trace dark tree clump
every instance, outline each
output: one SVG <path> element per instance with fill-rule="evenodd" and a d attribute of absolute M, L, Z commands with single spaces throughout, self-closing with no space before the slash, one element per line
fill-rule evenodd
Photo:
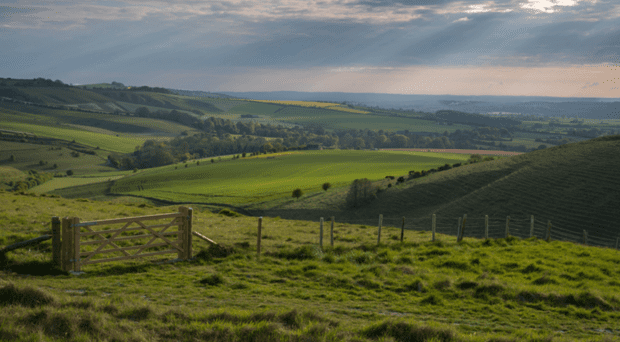
<path fill-rule="evenodd" d="M 303 195 L 303 191 L 299 188 L 298 188 L 294 190 L 293 189 L 292 196 L 293 197 L 298 198 L 302 196 Z"/>
<path fill-rule="evenodd" d="M 331 184 L 328 182 L 324 183 L 323 182 L 322 189 L 326 191 L 331 187 Z"/>

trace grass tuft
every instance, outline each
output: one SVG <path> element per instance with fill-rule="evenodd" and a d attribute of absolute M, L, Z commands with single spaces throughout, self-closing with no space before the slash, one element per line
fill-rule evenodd
<path fill-rule="evenodd" d="M 21 288 L 16 287 L 14 284 L 10 283 L 0 289 L 0 306 L 19 305 L 32 308 L 37 307 L 54 304 L 56 302 L 54 298 L 45 291 L 28 286 Z"/>
<path fill-rule="evenodd" d="M 396 321 L 388 320 L 381 323 L 375 324 L 368 327 L 361 332 L 363 336 L 374 339 L 378 339 L 390 337 L 399 342 L 420 341 L 427 341 L 448 342 L 457 341 L 456 333 L 452 330 L 447 328 L 438 328 L 426 326 L 421 326 L 401 321 Z"/>

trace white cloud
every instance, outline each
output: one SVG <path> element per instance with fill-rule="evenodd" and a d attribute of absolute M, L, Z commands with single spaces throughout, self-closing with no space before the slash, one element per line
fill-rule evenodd
<path fill-rule="evenodd" d="M 524 9 L 536 12 L 553 13 L 559 9 L 556 7 L 568 7 L 577 6 L 582 0 L 527 0 L 527 3 L 522 3 L 521 6 Z"/>
<path fill-rule="evenodd" d="M 470 19 L 466 17 L 464 17 L 453 21 L 453 23 L 460 22 L 465 22 L 470 21 Z"/>

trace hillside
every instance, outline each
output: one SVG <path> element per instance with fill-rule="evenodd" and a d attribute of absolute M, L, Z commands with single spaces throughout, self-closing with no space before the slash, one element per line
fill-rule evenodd
<path fill-rule="evenodd" d="M 539 239 L 515 239 L 479 240 L 467 238 L 461 243 L 454 243 L 454 237 L 438 234 L 434 243 L 429 232 L 404 231 L 404 242 L 400 242 L 400 229 L 384 228 L 379 246 L 375 227 L 337 222 L 334 228 L 334 247 L 329 246 L 329 229 L 322 248 L 318 245 L 318 223 L 264 217 L 260 258 L 256 257 L 257 218 L 212 213 L 194 205 L 192 229 L 216 241 L 220 247 L 212 246 L 197 238 L 193 239 L 194 260 L 168 263 L 176 254 L 86 265 L 80 274 L 69 274 L 52 267 L 50 241 L 0 255 L 0 340 L 54 341 L 60 339 L 90 341 L 185 341 L 189 340 L 228 341 L 433 342 L 575 342 L 612 342 L 620 334 L 619 255 L 617 251 L 556 241 L 548 243 Z M 149 205 L 121 204 L 4 193 L 0 191 L 0 247 L 49 233 L 51 216 L 77 216 L 83 221 L 177 212 L 177 206 L 153 208 Z M 136 236 L 146 231 L 124 232 L 116 241 L 122 248 L 134 250 L 151 238 Z M 92 251 L 96 245 L 82 245 L 81 251 Z M 130 235 L 142 240 L 127 240 Z M 119 235 L 102 233 L 107 237 Z"/>
<path fill-rule="evenodd" d="M 497 234 L 501 234 L 507 216 L 511 216 L 512 226 L 511 233 L 529 237 L 529 215 L 535 215 L 535 232 L 542 238 L 549 219 L 554 227 L 552 237 L 581 241 L 583 230 L 587 230 L 591 243 L 614 247 L 619 230 L 615 216 L 620 206 L 620 180 L 617 176 L 620 160 L 617 156 L 620 149 L 620 136 L 615 135 L 555 147 L 489 162 L 469 165 L 440 172 L 430 176 L 409 181 L 384 191 L 375 202 L 361 209 L 345 212 L 332 211 L 334 203 L 327 201 L 322 210 L 304 211 L 304 207 L 313 205 L 300 201 L 264 214 L 290 218 L 299 217 L 315 220 L 320 216 L 336 215 L 342 220 L 363 220 L 375 225 L 379 214 L 383 214 L 389 224 L 398 226 L 403 215 L 414 221 L 418 229 L 429 229 L 431 213 L 438 216 L 438 226 L 443 226 L 445 232 L 456 233 L 457 218 L 467 214 L 470 223 L 466 234 L 482 237 L 484 216 L 489 215 L 491 225 L 497 226 Z M 321 196 L 305 201 L 322 201 Z"/>

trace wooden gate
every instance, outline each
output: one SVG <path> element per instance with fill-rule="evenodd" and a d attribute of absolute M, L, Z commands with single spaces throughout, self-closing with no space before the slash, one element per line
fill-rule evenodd
<path fill-rule="evenodd" d="M 60 244 L 60 253 L 53 251 L 54 255 L 60 255 L 60 260 L 57 260 L 63 271 L 72 271 L 79 272 L 84 265 L 106 262 L 139 258 L 171 253 L 177 253 L 178 259 L 186 260 L 192 258 L 192 220 L 193 212 L 192 208 L 179 207 L 179 212 L 166 214 L 112 219 L 86 222 L 82 222 L 76 217 L 66 217 L 62 219 L 61 243 L 53 244 L 57 250 Z M 151 238 L 146 244 L 134 246 L 120 247 L 116 243 L 120 241 L 134 240 Z M 124 223 L 123 228 L 94 231 L 91 227 L 98 225 L 106 225 Z M 119 252 L 124 256 L 102 259 L 94 259 L 94 255 Z M 142 221 L 172 219 L 166 223 L 147 226 Z M 124 236 L 118 237 L 125 232 L 139 231 L 145 229 L 147 234 Z M 169 246 L 170 248 L 162 251 L 146 252 L 147 248 Z M 81 246 L 98 245 L 94 250 L 81 252 Z M 176 231 L 166 231 L 173 226 L 179 227 Z M 100 240 L 87 240 L 97 236 Z M 167 238 L 176 234 L 176 239 Z M 157 239 L 164 241 L 155 243 Z M 104 249 L 107 245 L 112 248 Z M 134 222 L 137 226 L 131 227 Z M 103 235 L 112 235 L 107 238 Z"/>

